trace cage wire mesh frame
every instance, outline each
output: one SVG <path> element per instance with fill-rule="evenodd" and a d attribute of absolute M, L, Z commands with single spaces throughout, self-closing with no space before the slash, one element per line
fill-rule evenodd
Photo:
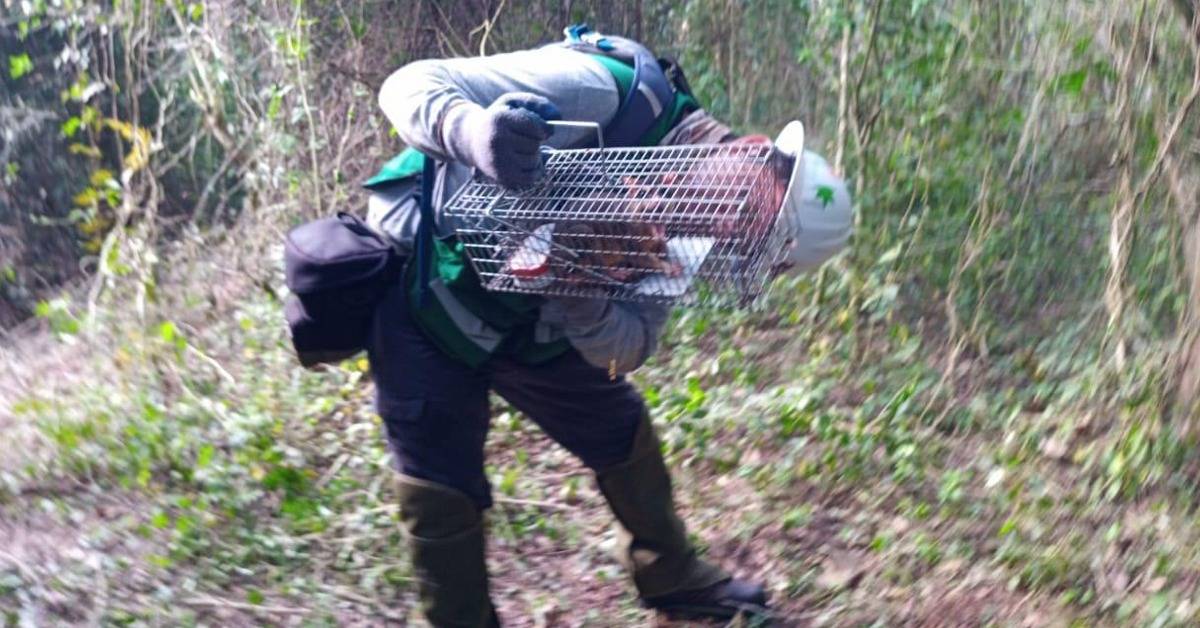
<path fill-rule="evenodd" d="M 749 305 L 769 287 L 773 268 L 793 245 L 800 228 L 786 201 L 802 188 L 803 128 L 798 121 L 789 124 L 773 144 L 738 144 L 605 148 L 599 124 L 557 121 L 562 126 L 590 126 L 596 131 L 598 148 L 543 150 L 544 176 L 530 188 L 511 191 L 479 176 L 462 186 L 445 207 L 445 214 L 454 220 L 456 236 L 485 289 L 493 291 L 668 303 Z"/>

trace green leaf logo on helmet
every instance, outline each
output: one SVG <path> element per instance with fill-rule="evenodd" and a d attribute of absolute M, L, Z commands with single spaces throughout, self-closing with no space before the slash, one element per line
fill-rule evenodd
<path fill-rule="evenodd" d="M 821 201 L 823 208 L 827 207 L 833 202 L 835 193 L 832 187 L 825 185 L 821 185 L 817 187 L 816 195 L 817 199 Z"/>

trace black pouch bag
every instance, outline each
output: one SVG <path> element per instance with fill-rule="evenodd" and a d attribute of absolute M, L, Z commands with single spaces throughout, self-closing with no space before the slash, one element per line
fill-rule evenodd
<path fill-rule="evenodd" d="M 301 364 L 310 368 L 319 364 L 340 362 L 365 349 L 374 311 L 388 289 L 399 280 L 404 259 L 393 247 L 389 239 L 376 232 L 360 219 L 348 213 L 339 213 L 335 216 L 318 219 L 297 227 L 288 233 L 285 244 L 286 281 L 291 293 L 285 304 L 285 314 L 294 347 Z"/>

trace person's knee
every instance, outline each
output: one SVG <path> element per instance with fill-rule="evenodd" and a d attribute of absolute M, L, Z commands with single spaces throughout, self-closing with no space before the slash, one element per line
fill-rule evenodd
<path fill-rule="evenodd" d="M 466 496 L 477 510 L 482 511 L 490 508 L 493 504 L 490 485 L 481 469 L 477 472 L 456 468 L 415 464 L 410 459 L 406 462 L 398 460 L 394 467 L 400 475 L 421 480 L 444 487 Z"/>
<path fill-rule="evenodd" d="M 439 403 L 423 398 L 398 399 L 381 394 L 377 400 L 377 409 L 383 421 L 389 447 L 392 453 L 394 466 L 399 473 L 415 478 L 435 483 L 463 493 L 481 510 L 491 506 L 490 488 L 485 476 L 483 447 L 486 436 L 488 420 L 486 407 L 478 408 Z"/>
<path fill-rule="evenodd" d="M 607 454 L 595 464 L 588 465 L 593 471 L 600 472 L 618 466 L 623 465 L 652 453 L 660 456 L 661 445 L 648 414 L 643 411 L 628 427 L 627 438 L 613 441 L 611 446 L 603 453 Z"/>
<path fill-rule="evenodd" d="M 423 539 L 444 539 L 456 536 L 480 526 L 481 520 L 481 510 L 478 505 L 468 494 L 453 487 L 425 479 L 401 473 L 397 482 L 402 524 L 406 532 L 415 537 Z"/>
<path fill-rule="evenodd" d="M 616 418 L 605 426 L 592 426 L 593 430 L 564 435 L 563 439 L 575 441 L 566 447 L 575 453 L 586 466 L 595 472 L 624 462 L 630 458 L 636 448 L 638 435 L 649 421 L 643 409 L 639 407 L 637 412 Z"/>

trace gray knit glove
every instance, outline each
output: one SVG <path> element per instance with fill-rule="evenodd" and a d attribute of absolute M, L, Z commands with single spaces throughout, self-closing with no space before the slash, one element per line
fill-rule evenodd
<path fill-rule="evenodd" d="M 561 114 L 555 105 L 542 96 L 530 93 L 514 92 L 502 96 L 485 109 L 473 103 L 456 106 L 448 112 L 444 130 L 444 140 L 447 151 L 455 160 L 472 166 L 489 178 L 507 188 L 519 188 L 531 185 L 541 172 L 542 166 L 539 150 L 540 144 L 549 138 L 554 129 L 545 121 L 561 119 Z"/>
<path fill-rule="evenodd" d="M 555 308 L 560 308 L 562 320 L 566 327 L 572 331 L 578 331 L 592 328 L 604 319 L 609 313 L 612 303 L 606 299 L 598 298 L 568 297 L 553 297 L 548 299 L 548 303 L 556 303 Z"/>

